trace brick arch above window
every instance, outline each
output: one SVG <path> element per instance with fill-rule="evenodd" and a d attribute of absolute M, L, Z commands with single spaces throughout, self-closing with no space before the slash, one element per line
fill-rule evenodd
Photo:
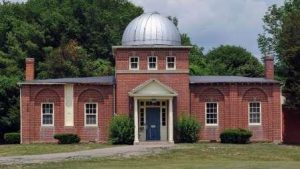
<path fill-rule="evenodd" d="M 249 101 L 260 101 L 267 102 L 268 100 L 268 96 L 267 94 L 263 89 L 259 88 L 251 88 L 247 90 L 244 93 L 242 98 L 244 99 L 242 100 Z"/>
<path fill-rule="evenodd" d="M 49 88 L 43 88 L 41 89 L 34 95 L 34 99 L 35 103 L 48 102 L 59 102 L 61 97 L 57 91 L 53 89 Z"/>
<path fill-rule="evenodd" d="M 219 89 L 218 88 L 214 88 L 208 87 L 210 88 L 206 88 L 200 91 L 198 95 L 200 100 L 206 102 L 215 102 L 224 101 L 225 96 L 223 92 Z"/>
<path fill-rule="evenodd" d="M 78 102 L 102 102 L 104 99 L 102 92 L 100 90 L 92 88 L 88 88 L 90 89 L 85 89 L 81 91 L 78 95 Z"/>

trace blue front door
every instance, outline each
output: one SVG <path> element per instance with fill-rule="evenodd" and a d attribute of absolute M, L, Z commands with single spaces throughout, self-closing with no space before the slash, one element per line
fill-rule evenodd
<path fill-rule="evenodd" d="M 146 132 L 146 140 L 160 140 L 160 108 L 147 108 L 146 111 L 146 123 L 147 127 Z"/>

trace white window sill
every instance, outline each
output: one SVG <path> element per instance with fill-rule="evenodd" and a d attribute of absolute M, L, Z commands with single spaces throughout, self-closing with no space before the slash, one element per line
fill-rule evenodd
<path fill-rule="evenodd" d="M 98 128 L 98 125 L 86 125 L 83 127 L 88 128 Z"/>
<path fill-rule="evenodd" d="M 218 124 L 205 124 L 206 127 L 218 127 Z"/>
<path fill-rule="evenodd" d="M 249 124 L 249 126 L 261 126 L 263 124 L 259 123 L 253 123 Z"/>
<path fill-rule="evenodd" d="M 46 128 L 53 128 L 55 126 L 53 125 L 41 125 L 41 127 Z"/>

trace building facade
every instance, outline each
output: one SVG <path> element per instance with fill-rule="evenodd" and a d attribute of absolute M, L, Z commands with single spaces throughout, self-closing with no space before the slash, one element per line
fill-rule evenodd
<path fill-rule="evenodd" d="M 265 57 L 265 78 L 252 78 L 236 76 L 189 76 L 189 55 L 190 46 L 182 46 L 180 35 L 175 25 L 166 18 L 157 13 L 146 13 L 133 20 L 127 27 L 124 32 L 121 46 L 112 46 L 115 60 L 115 76 L 53 79 L 39 80 L 34 79 L 34 59 L 29 57 L 26 61 L 26 81 L 21 83 L 21 143 L 48 142 L 55 142 L 53 135 L 57 133 L 77 133 L 84 142 L 107 142 L 109 123 L 113 116 L 120 114 L 127 115 L 134 119 L 135 129 L 135 136 L 134 143 L 149 141 L 163 141 L 173 143 L 176 138 L 174 134 L 174 124 L 181 115 L 186 115 L 194 117 L 201 123 L 200 140 L 219 141 L 219 135 L 225 128 L 246 128 L 253 132 L 252 141 L 282 141 L 282 116 L 280 98 L 281 94 L 280 85 L 274 78 L 273 58 L 269 56 Z"/>

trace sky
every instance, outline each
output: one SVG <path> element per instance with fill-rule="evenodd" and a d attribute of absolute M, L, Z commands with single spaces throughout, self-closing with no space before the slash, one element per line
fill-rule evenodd
<path fill-rule="evenodd" d="M 245 48 L 255 56 L 260 58 L 261 54 L 258 48 L 257 40 L 258 34 L 263 31 L 262 27 L 263 23 L 262 19 L 269 6 L 273 4 L 283 5 L 284 0 L 130 0 L 135 4 L 144 8 L 144 12 L 151 12 L 156 11 L 166 16 L 176 16 L 179 21 L 179 29 L 181 33 L 187 33 L 190 37 L 193 43 L 198 45 L 204 47 L 206 52 L 222 44 L 237 45 Z"/>
<path fill-rule="evenodd" d="M 143 7 L 145 12 L 152 12 L 156 11 L 165 16 L 176 16 L 179 21 L 179 31 L 182 33 L 186 33 L 190 36 L 192 43 L 205 48 L 205 52 L 206 52 L 222 44 L 237 45 L 245 48 L 258 58 L 262 57 L 261 56 L 257 43 L 258 34 L 263 31 L 262 26 L 263 24 L 262 19 L 269 6 L 273 4 L 282 5 L 285 0 L 128 0 L 139 6 Z M 26 0 L 10 0 L 16 2 L 21 2 Z"/>

